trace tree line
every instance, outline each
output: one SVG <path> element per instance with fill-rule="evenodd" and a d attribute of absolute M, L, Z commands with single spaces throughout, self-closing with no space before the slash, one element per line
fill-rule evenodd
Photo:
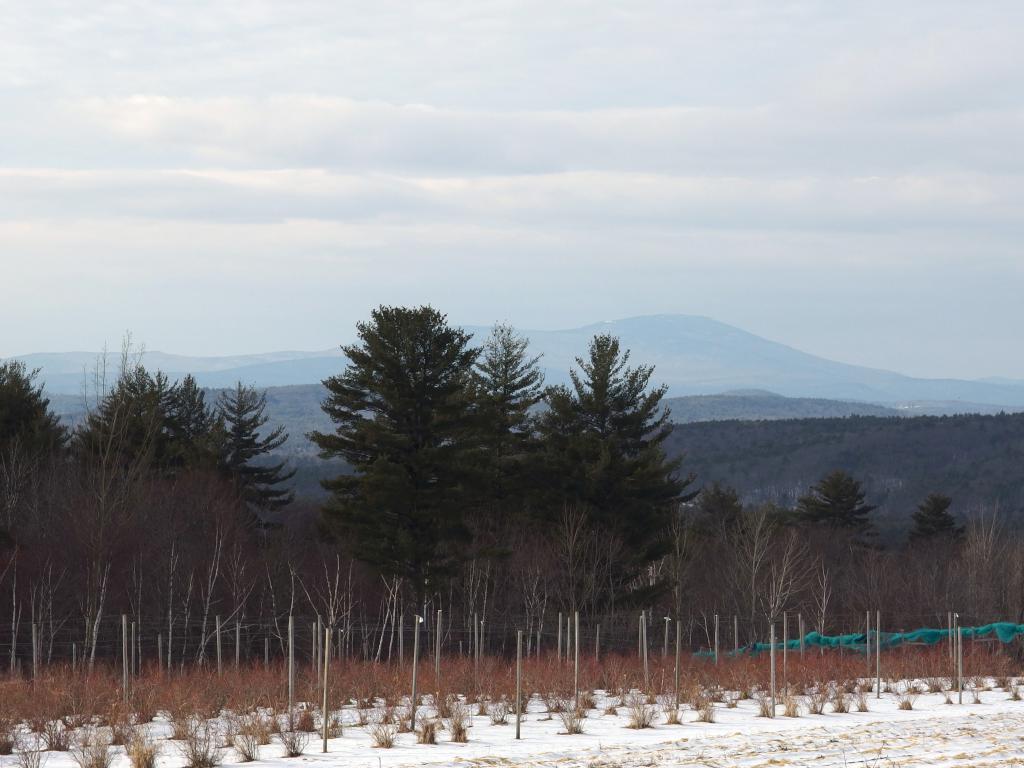
<path fill-rule="evenodd" d="M 633 363 L 615 337 L 597 334 L 577 360 L 568 385 L 547 386 L 527 339 L 501 324 L 478 344 L 433 307 L 380 307 L 357 327 L 358 341 L 343 348 L 348 365 L 324 383 L 329 394 L 322 405 L 335 429 L 309 435 L 324 457 L 343 458 L 349 470 L 326 482 L 331 500 L 320 509 L 288 491 L 290 469 L 268 457 L 288 436 L 270 425 L 264 394 L 241 384 L 209 402 L 191 377 L 175 382 L 125 357 L 118 377 L 99 396 L 84 422 L 70 431 L 50 412 L 41 381 L 18 362 L 0 364 L 0 618 L 1 651 L 15 659 L 28 623 L 37 624 L 49 648 L 69 635 L 92 657 L 102 648 L 104 619 L 125 612 L 143 626 L 160 627 L 171 659 L 203 661 L 218 619 L 258 626 L 282 643 L 282 623 L 292 612 L 318 614 L 337 627 L 359 627 L 360 653 L 380 657 L 413 612 L 443 608 L 452 631 L 479 621 L 527 630 L 527 638 L 552 631 L 556 613 L 578 611 L 588 617 L 628 616 L 645 609 L 684 619 L 692 642 L 706 641 L 711 614 L 736 615 L 747 639 L 761 638 L 782 613 L 800 611 L 820 631 L 856 628 L 856 616 L 878 608 L 904 627 L 944 622 L 945 612 L 1020 620 L 1024 611 L 1024 544 L 992 514 L 963 525 L 952 515 L 953 501 L 937 492 L 921 500 L 909 548 L 884 548 L 873 534 L 872 506 L 859 481 L 838 469 L 807 490 L 793 508 L 742 504 L 734 490 L 716 483 L 706 487 L 664 448 L 672 426 L 652 367 Z"/>

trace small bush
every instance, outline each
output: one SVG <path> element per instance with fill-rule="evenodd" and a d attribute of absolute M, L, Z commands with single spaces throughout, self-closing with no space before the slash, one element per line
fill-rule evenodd
<path fill-rule="evenodd" d="M 833 692 L 831 702 L 834 714 L 844 714 L 849 712 L 849 707 L 848 696 L 842 688 L 837 687 Z"/>
<path fill-rule="evenodd" d="M 388 749 L 393 747 L 395 739 L 397 733 L 397 729 L 393 723 L 382 720 L 371 725 L 369 729 L 372 745 L 377 748 Z"/>
<path fill-rule="evenodd" d="M 422 718 L 416 730 L 416 739 L 418 744 L 436 744 L 436 737 L 438 724 L 436 720 L 428 718 Z"/>
<path fill-rule="evenodd" d="M 185 729 L 185 737 L 179 746 L 179 750 L 186 763 L 187 768 L 214 768 L 222 763 L 225 750 L 220 745 L 220 738 L 215 727 L 209 721 L 192 718 Z"/>
<path fill-rule="evenodd" d="M 798 697 L 791 694 L 787 694 L 784 699 L 784 717 L 795 718 L 800 717 L 801 711 L 800 699 Z"/>
<path fill-rule="evenodd" d="M 1009 693 L 1009 699 L 1013 701 L 1020 701 L 1021 697 L 1020 686 L 1014 682 L 1010 682 L 1007 689 Z"/>
<path fill-rule="evenodd" d="M 758 716 L 765 718 L 775 718 L 775 713 L 773 703 L 770 695 L 762 691 L 758 691 L 756 695 L 756 700 L 758 704 Z"/>
<path fill-rule="evenodd" d="M 819 715 L 823 714 L 825 705 L 827 701 L 827 690 L 819 686 L 808 692 L 806 696 L 806 702 L 809 713 L 813 715 Z"/>
<path fill-rule="evenodd" d="M 697 711 L 697 718 L 699 722 L 706 723 L 715 723 L 716 713 L 713 699 L 709 696 L 701 701 Z"/>
<path fill-rule="evenodd" d="M 110 768 L 113 758 L 109 737 L 101 732 L 90 729 L 84 729 L 70 750 L 72 758 L 79 768 Z"/>
<path fill-rule="evenodd" d="M 27 740 L 20 743 L 16 758 L 16 765 L 20 768 L 43 768 L 46 762 L 46 755 L 39 742 L 38 738 L 32 738 L 31 743 Z"/>
<path fill-rule="evenodd" d="M 72 732 L 61 720 L 52 720 L 45 723 L 42 733 L 44 743 L 49 751 L 65 752 L 70 750 Z"/>
<path fill-rule="evenodd" d="M 159 749 L 158 745 L 149 738 L 144 729 L 140 728 L 136 730 L 126 747 L 127 754 L 132 768 L 155 768 Z"/>
<path fill-rule="evenodd" d="M 488 710 L 488 715 L 492 725 L 506 725 L 508 722 L 509 709 L 507 701 L 503 700 L 491 704 Z"/>
<path fill-rule="evenodd" d="M 657 707 L 653 704 L 649 703 L 648 697 L 639 693 L 635 693 L 626 698 L 626 703 L 629 719 L 628 728 L 635 729 L 644 729 L 652 727 L 657 711 Z"/>
<path fill-rule="evenodd" d="M 863 713 L 869 711 L 867 692 L 862 689 L 858 689 L 855 696 L 857 711 Z"/>
<path fill-rule="evenodd" d="M 665 714 L 665 721 L 667 725 L 680 725 L 681 722 L 679 709 L 676 706 L 672 705 L 664 708 Z"/>
<path fill-rule="evenodd" d="M 562 708 L 559 715 L 565 729 L 565 735 L 583 734 L 583 727 L 584 713 L 579 709 L 571 705 L 571 702 L 567 702 Z"/>
<path fill-rule="evenodd" d="M 451 739 L 452 742 L 460 743 L 464 743 L 468 741 L 468 730 L 471 719 L 468 707 L 462 701 L 455 700 L 450 703 L 449 712 L 449 716 L 447 721 Z"/>
<path fill-rule="evenodd" d="M 913 705 L 915 702 L 918 695 L 915 690 L 909 689 L 897 695 L 898 707 L 899 710 L 908 711 L 913 710 Z"/>
<path fill-rule="evenodd" d="M 286 757 L 293 758 L 301 756 L 310 738 L 308 731 L 300 730 L 289 730 L 287 731 L 282 731 L 280 735 L 281 742 L 285 749 Z"/>

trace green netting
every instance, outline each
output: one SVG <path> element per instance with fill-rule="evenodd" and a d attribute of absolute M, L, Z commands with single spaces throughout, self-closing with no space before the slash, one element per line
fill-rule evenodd
<path fill-rule="evenodd" d="M 885 632 L 857 633 L 830 636 L 814 632 L 807 633 L 803 639 L 803 648 L 840 648 L 863 653 L 867 651 L 869 640 L 871 649 L 875 647 L 876 641 L 882 649 L 890 649 L 907 644 L 934 645 L 949 639 L 952 632 L 947 629 L 922 628 L 913 631 L 894 633 Z M 1024 625 L 1010 622 L 997 622 L 975 627 L 961 627 L 959 631 L 963 638 L 995 638 L 1004 643 L 1009 643 L 1024 634 Z M 771 643 L 756 642 L 723 655 L 757 655 L 773 648 Z M 774 644 L 776 650 L 788 649 L 798 651 L 802 645 L 800 639 L 792 639 Z M 700 656 L 713 656 L 713 651 L 703 649 L 694 654 Z"/>

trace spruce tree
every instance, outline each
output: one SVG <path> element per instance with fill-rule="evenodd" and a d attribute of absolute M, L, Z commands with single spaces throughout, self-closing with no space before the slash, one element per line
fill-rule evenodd
<path fill-rule="evenodd" d="M 282 446 L 289 436 L 280 425 L 261 436 L 261 430 L 270 419 L 266 414 L 266 393 L 238 382 L 235 388 L 221 392 L 217 402 L 217 416 L 222 434 L 220 467 L 235 483 L 241 496 L 258 519 L 260 511 L 275 510 L 291 503 L 295 493 L 289 488 L 280 486 L 294 476 L 295 470 L 285 471 L 286 462 L 268 463 L 263 457 Z"/>
<path fill-rule="evenodd" d="M 912 515 L 913 525 L 908 538 L 913 542 L 940 539 L 954 540 L 960 538 L 963 533 L 963 527 L 957 526 L 955 517 L 949 512 L 952 501 L 950 497 L 937 493 L 930 493 Z"/>
<path fill-rule="evenodd" d="M 571 386 L 550 387 L 545 395 L 548 409 L 540 420 L 540 433 L 544 446 L 537 476 L 546 478 L 546 485 L 555 492 L 546 502 L 550 514 L 557 516 L 566 505 L 583 510 L 594 528 L 621 541 L 624 553 L 618 577 L 622 583 L 635 582 L 646 566 L 668 552 L 668 530 L 678 505 L 697 496 L 686 491 L 694 477 L 680 477 L 681 460 L 668 458 L 662 446 L 672 429 L 668 409 L 661 404 L 667 387 L 650 387 L 653 366 L 628 367 L 629 352 L 621 352 L 618 339 L 609 335 L 598 335 L 590 342 L 588 357 L 575 360 L 579 370 L 571 370 Z"/>
<path fill-rule="evenodd" d="M 528 352 L 529 341 L 509 326 L 500 324 L 495 326 L 482 347 L 473 377 L 473 397 L 478 421 L 476 431 L 483 449 L 482 491 L 484 495 L 483 504 L 489 513 L 502 519 L 522 503 L 521 489 L 526 484 L 524 473 L 528 471 L 527 460 L 535 446 L 532 409 L 543 399 L 543 375 L 538 366 L 540 356 L 530 356 Z"/>
<path fill-rule="evenodd" d="M 16 445 L 21 449 L 33 454 L 55 450 L 64 444 L 67 434 L 56 415 L 49 409 L 49 400 L 44 396 L 42 384 L 36 385 L 38 370 L 28 370 L 23 362 L 13 361 L 0 362 L 0 457 L 6 456 Z"/>
<path fill-rule="evenodd" d="M 844 529 L 859 533 L 869 533 L 873 527 L 869 515 L 877 507 L 865 504 L 865 494 L 859 482 L 841 470 L 835 470 L 828 474 L 805 495 L 799 499 L 797 510 L 798 516 L 805 522 L 821 524 L 833 529 Z"/>
<path fill-rule="evenodd" d="M 343 458 L 355 472 L 323 483 L 333 496 L 325 511 L 326 527 L 348 543 L 353 554 L 386 574 L 407 579 L 419 604 L 430 589 L 452 573 L 465 555 L 469 536 L 464 515 L 470 498 L 471 467 L 480 459 L 472 440 L 474 416 L 470 395 L 470 381 L 478 350 L 470 347 L 470 335 L 448 325 L 445 315 L 430 307 L 407 308 L 379 306 L 368 321 L 357 324 L 359 342 L 342 348 L 349 361 L 343 373 L 323 381 L 329 393 L 322 407 L 336 425 L 335 433 L 310 433 L 324 458 Z"/>

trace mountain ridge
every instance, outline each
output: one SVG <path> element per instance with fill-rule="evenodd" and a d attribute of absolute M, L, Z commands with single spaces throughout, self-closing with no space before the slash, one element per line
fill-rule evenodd
<path fill-rule="evenodd" d="M 618 336 L 624 349 L 631 349 L 631 363 L 655 366 L 654 381 L 667 384 L 670 396 L 713 395 L 739 390 L 766 390 L 785 397 L 836 400 L 888 405 L 937 402 L 1011 409 L 1024 408 L 1024 383 L 1008 379 L 969 380 L 917 378 L 886 370 L 855 365 L 817 356 L 704 316 L 659 314 L 604 321 L 561 330 L 521 330 L 531 340 L 531 353 L 542 355 L 540 363 L 549 384 L 566 383 L 575 358 L 584 354 L 593 334 L 606 332 Z M 342 370 L 345 358 L 339 349 L 310 351 L 288 350 L 249 355 L 193 356 L 151 351 L 140 356 L 148 367 L 161 369 L 174 379 L 192 373 L 201 386 L 216 388 L 228 386 L 239 380 L 262 388 L 315 383 Z M 86 386 L 98 356 L 85 352 L 39 353 L 16 356 L 31 368 L 39 368 L 48 393 L 80 394 Z M 478 339 L 490 332 L 488 327 L 462 326 Z"/>

